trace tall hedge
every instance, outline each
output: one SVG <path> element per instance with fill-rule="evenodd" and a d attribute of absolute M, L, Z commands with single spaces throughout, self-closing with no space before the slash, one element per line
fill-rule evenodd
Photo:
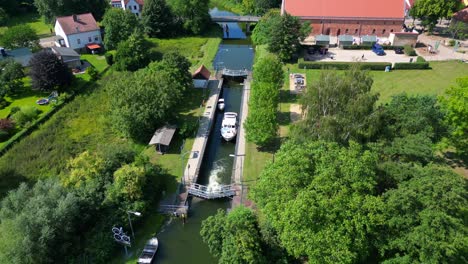
<path fill-rule="evenodd" d="M 383 71 L 388 66 L 392 67 L 390 62 L 311 62 L 301 61 L 303 60 L 299 61 L 298 65 L 300 69 L 324 69 L 322 68 L 329 69 L 334 68 L 338 70 L 344 70 L 349 69 L 351 65 L 359 64 L 361 69 L 368 70 L 374 70 Z"/>

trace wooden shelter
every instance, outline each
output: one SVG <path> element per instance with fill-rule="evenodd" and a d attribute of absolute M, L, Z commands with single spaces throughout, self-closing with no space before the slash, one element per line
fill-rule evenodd
<path fill-rule="evenodd" d="M 157 152 L 161 154 L 167 152 L 169 146 L 174 135 L 176 128 L 176 126 L 172 125 L 167 125 L 165 126 L 160 128 L 156 130 L 151 139 L 149 143 L 149 145 L 154 145 Z"/>
<path fill-rule="evenodd" d="M 211 75 L 211 72 L 203 65 L 201 65 L 192 75 L 192 77 L 195 88 L 206 88 L 208 83 L 208 81 Z"/>

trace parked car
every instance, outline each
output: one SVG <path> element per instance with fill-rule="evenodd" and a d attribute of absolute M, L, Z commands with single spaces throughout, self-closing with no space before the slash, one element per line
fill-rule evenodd
<path fill-rule="evenodd" d="M 376 43 L 374 45 L 373 43 L 372 50 L 376 55 L 381 56 L 385 55 L 386 54 L 381 45 L 380 45 Z"/>
<path fill-rule="evenodd" d="M 396 54 L 404 54 L 403 48 L 396 48 L 394 49 L 395 53 Z"/>

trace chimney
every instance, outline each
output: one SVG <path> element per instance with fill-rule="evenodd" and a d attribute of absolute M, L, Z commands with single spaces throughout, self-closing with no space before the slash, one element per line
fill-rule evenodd
<path fill-rule="evenodd" d="M 73 15 L 73 21 L 76 22 L 78 21 L 78 19 L 77 15 Z"/>

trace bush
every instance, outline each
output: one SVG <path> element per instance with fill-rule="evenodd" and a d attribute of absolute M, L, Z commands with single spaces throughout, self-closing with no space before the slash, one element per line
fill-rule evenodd
<path fill-rule="evenodd" d="M 0 142 L 6 141 L 10 136 L 10 133 L 6 132 L 8 131 L 0 130 Z"/>
<path fill-rule="evenodd" d="M 37 118 L 40 112 L 36 107 L 30 106 L 25 107 L 21 108 L 21 110 L 12 115 L 12 119 L 16 122 L 15 123 L 22 127 L 26 127 L 27 126 L 33 121 Z"/>
<path fill-rule="evenodd" d="M 405 45 L 404 47 L 404 51 L 407 56 L 417 56 L 417 54 L 413 47 L 409 45 Z"/>
<path fill-rule="evenodd" d="M 418 56 L 416 60 L 417 63 L 423 62 L 427 62 L 426 61 L 423 57 L 419 56 Z"/>
<path fill-rule="evenodd" d="M 0 119 L 0 130 L 8 133 L 12 130 L 14 129 L 14 124 L 13 120 L 6 118 L 2 119 Z"/>
<path fill-rule="evenodd" d="M 109 53 L 106 53 L 105 56 L 106 63 L 110 66 L 112 66 L 114 63 L 114 58 L 113 54 Z"/>
<path fill-rule="evenodd" d="M 96 81 L 98 79 L 99 75 L 99 73 L 94 66 L 89 66 L 86 71 L 90 77 L 91 82 L 92 81 Z"/>
<path fill-rule="evenodd" d="M 15 106 L 10 109 L 10 113 L 11 115 L 21 110 L 20 107 L 16 106 Z"/>
<path fill-rule="evenodd" d="M 454 39 L 450 39 L 448 43 L 450 47 L 451 46 L 454 46 L 456 42 Z"/>
<path fill-rule="evenodd" d="M 428 62 L 417 62 L 415 63 L 395 63 L 394 68 L 395 69 L 399 70 L 402 69 L 430 69 L 429 64 Z"/>
<path fill-rule="evenodd" d="M 391 66 L 391 63 L 387 62 L 358 62 L 360 63 L 354 62 L 306 62 L 302 60 L 300 60 L 298 66 L 301 69 L 313 69 L 334 68 L 340 70 L 344 70 L 349 69 L 351 65 L 358 64 L 360 65 L 361 69 L 368 70 L 385 70 L 386 66 Z"/>

